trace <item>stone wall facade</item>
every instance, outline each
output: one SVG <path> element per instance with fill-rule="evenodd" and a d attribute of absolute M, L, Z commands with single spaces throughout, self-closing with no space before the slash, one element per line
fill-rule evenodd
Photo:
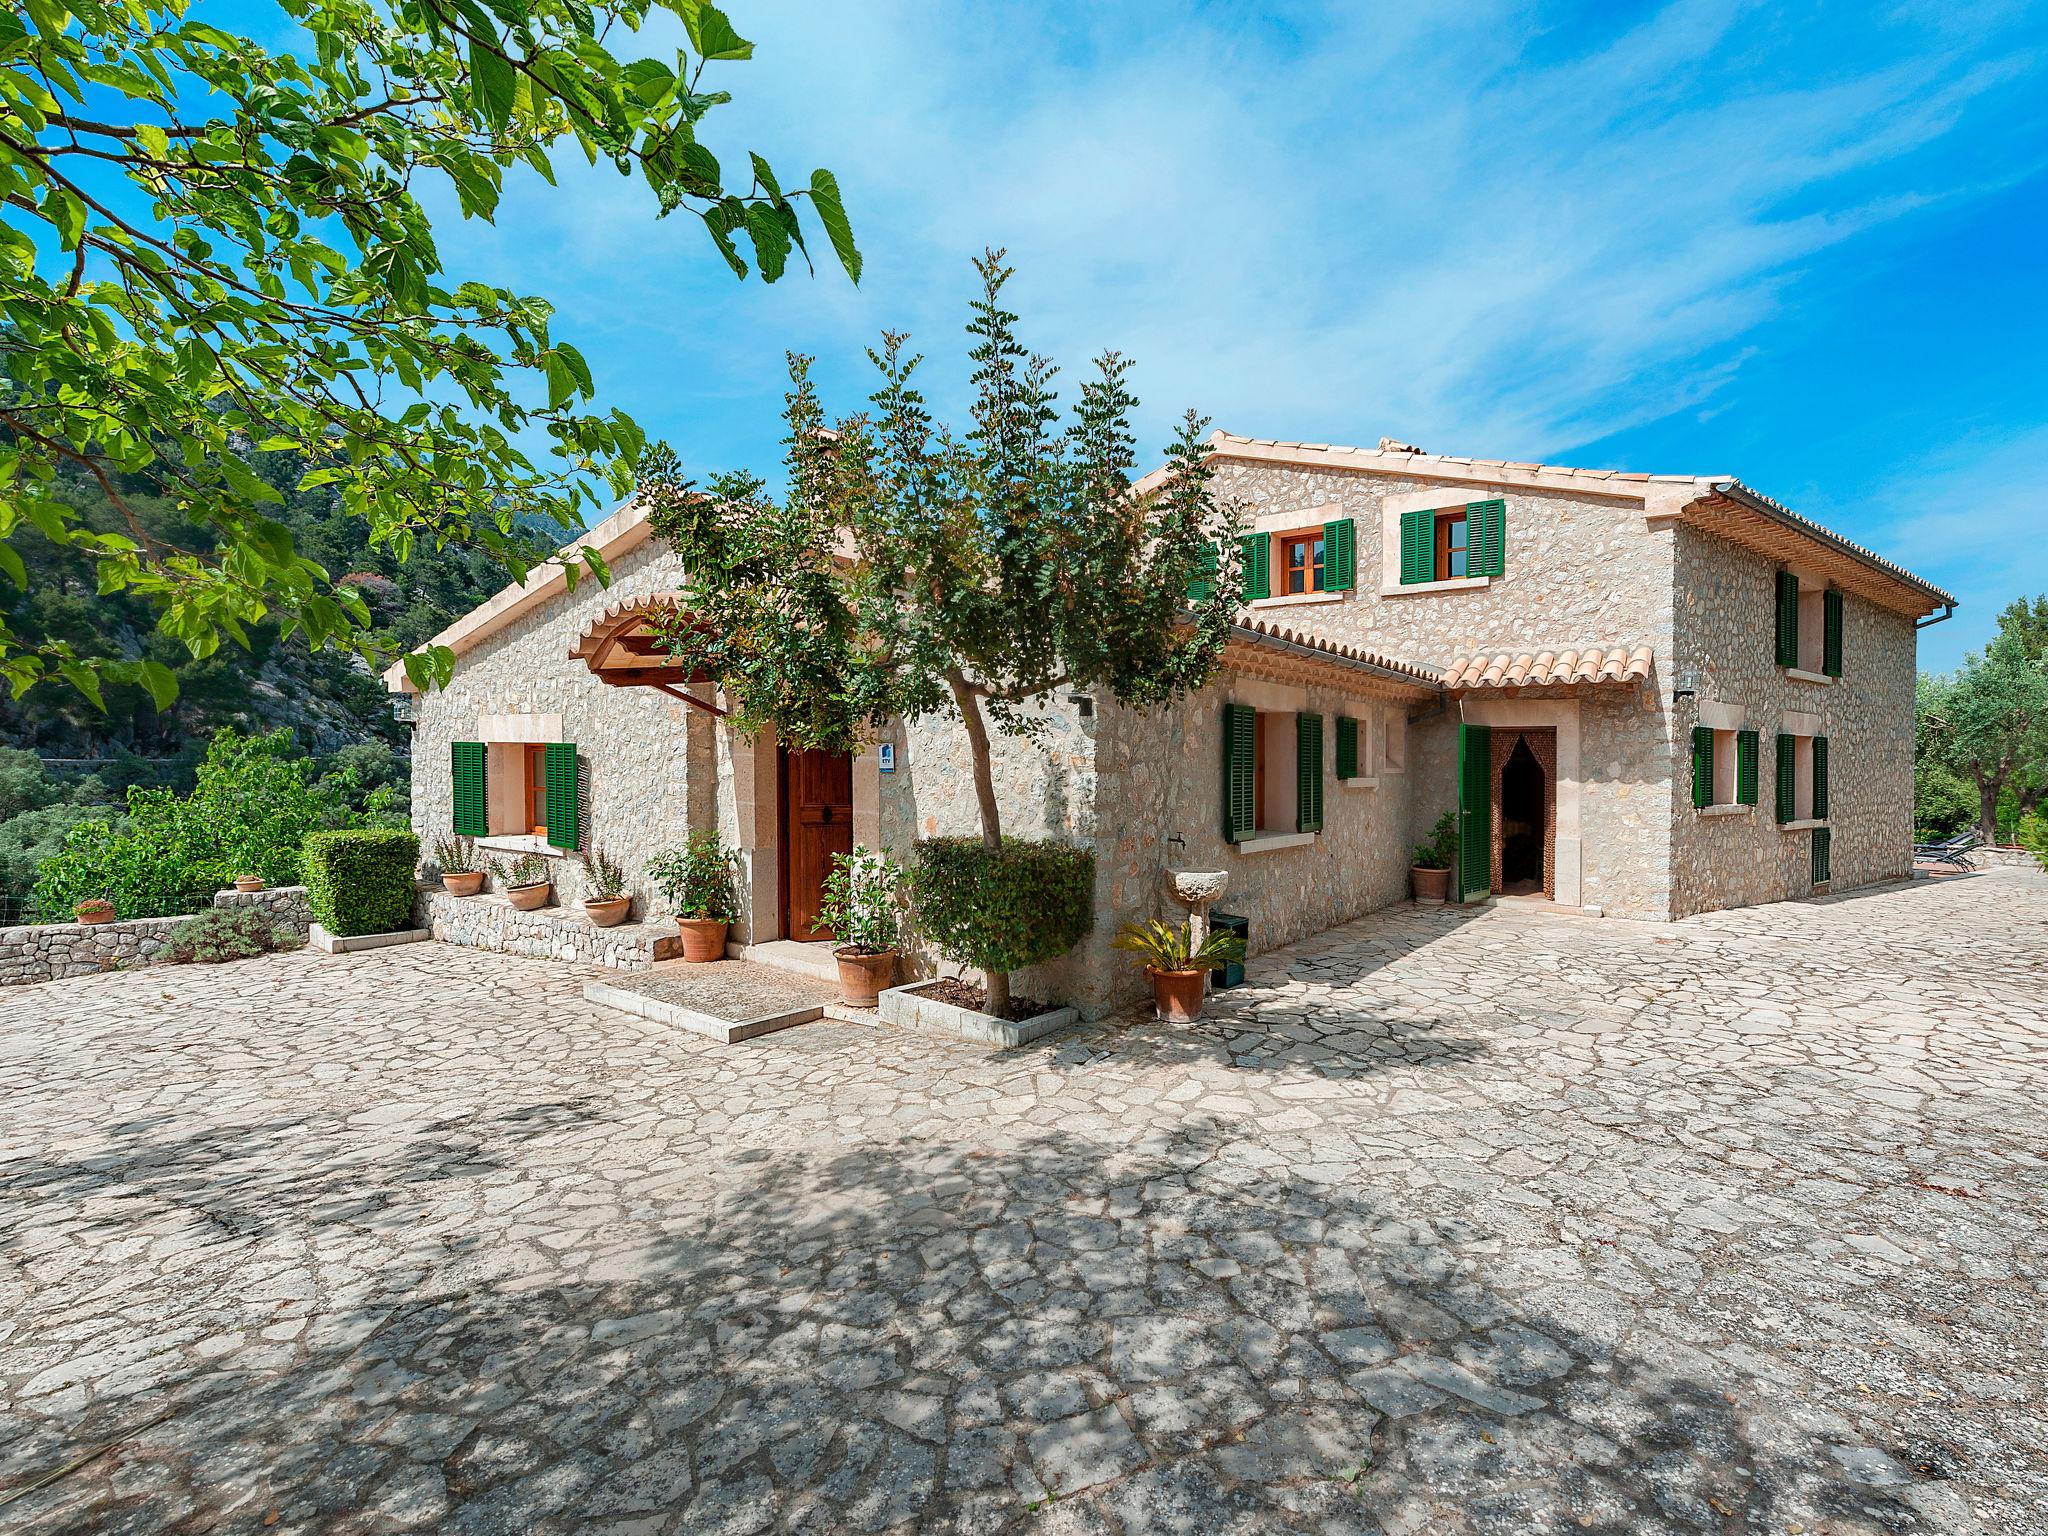
<path fill-rule="evenodd" d="M 574 908 L 555 906 L 526 911 L 515 910 L 504 897 L 490 894 L 458 899 L 435 886 L 421 886 L 415 910 L 415 924 L 429 929 L 436 940 L 498 952 L 547 958 L 625 970 L 645 970 L 655 962 L 680 955 L 680 935 L 672 921 L 645 923 L 629 922 L 601 929 Z"/>
<path fill-rule="evenodd" d="M 172 929 L 189 920 L 189 915 L 130 919 L 101 924 L 70 923 L 0 927 L 0 986 L 20 985 L 158 963 L 156 956 Z M 311 924 L 305 886 L 291 886 L 248 893 L 226 888 L 211 898 L 215 909 L 255 908 L 266 913 L 275 924 L 291 928 L 303 938 Z"/>

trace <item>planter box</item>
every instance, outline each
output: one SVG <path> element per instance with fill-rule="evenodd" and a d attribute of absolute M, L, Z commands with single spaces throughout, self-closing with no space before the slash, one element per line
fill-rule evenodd
<path fill-rule="evenodd" d="M 428 929 L 409 929 L 392 932 L 347 936 L 334 935 L 316 922 L 309 926 L 308 945 L 321 953 L 338 954 L 370 950 L 428 940 L 434 936 Z"/>
<path fill-rule="evenodd" d="M 1054 1009 L 1022 1021 L 1010 1021 L 919 994 L 921 988 L 934 984 L 930 977 L 907 985 L 885 989 L 879 994 L 877 1012 L 883 1021 L 903 1028 L 1002 1047 L 1020 1046 L 1080 1020 L 1078 1009 L 1070 1006 Z"/>

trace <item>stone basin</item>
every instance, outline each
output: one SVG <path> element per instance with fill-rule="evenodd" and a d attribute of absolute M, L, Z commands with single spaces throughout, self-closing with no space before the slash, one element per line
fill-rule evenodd
<path fill-rule="evenodd" d="M 1208 908 L 1226 892 L 1230 874 L 1226 871 L 1192 871 L 1166 870 L 1164 874 L 1164 884 L 1169 895 L 1190 909 L 1189 930 L 1191 948 L 1199 948 L 1206 938 L 1208 930 Z"/>

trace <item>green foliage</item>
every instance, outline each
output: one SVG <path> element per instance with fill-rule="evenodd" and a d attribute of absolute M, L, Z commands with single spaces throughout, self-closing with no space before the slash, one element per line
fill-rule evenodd
<path fill-rule="evenodd" d="M 621 864 L 600 846 L 593 845 L 585 861 L 586 901 L 609 901 L 618 899 L 626 894 L 625 872 Z"/>
<path fill-rule="evenodd" d="M 312 918 L 337 937 L 398 931 L 411 925 L 415 894 L 414 874 L 419 852 L 418 837 L 410 831 L 391 828 L 354 828 L 313 832 L 305 838 L 303 856 Z"/>
<path fill-rule="evenodd" d="M 1970 826 L 1979 812 L 1979 799 L 1976 789 L 1939 762 L 1927 761 L 1915 766 L 1914 821 L 1923 841 L 1938 840 L 1952 836 Z"/>
<path fill-rule="evenodd" d="M 1112 947 L 1139 955 L 1141 962 L 1161 971 L 1218 970 L 1244 959 L 1245 945 L 1242 937 L 1222 929 L 1210 928 L 1200 946 L 1191 947 L 1192 935 L 1191 924 L 1185 921 L 1174 927 L 1154 918 L 1143 924 L 1126 924 L 1112 940 Z"/>
<path fill-rule="evenodd" d="M 814 931 L 836 933 L 838 949 L 860 955 L 882 954 L 897 948 L 904 895 L 902 867 L 886 855 L 857 844 L 850 854 L 835 854 L 823 886 L 819 915 L 814 924 Z"/>
<path fill-rule="evenodd" d="M 216 963 L 300 948 L 305 940 L 293 928 L 276 923 L 258 907 L 246 905 L 211 909 L 173 927 L 152 958 L 159 963 Z"/>
<path fill-rule="evenodd" d="M 438 873 L 443 875 L 488 872 L 489 861 L 479 856 L 473 838 L 463 835 L 438 838 L 433 847 L 431 861 Z"/>
<path fill-rule="evenodd" d="M 296 454 L 299 489 L 322 489 L 401 563 L 416 546 L 468 541 L 521 575 L 530 556 L 515 528 L 529 518 L 568 530 L 629 487 L 642 434 L 624 414 L 587 412 L 595 384 L 577 349 L 553 335 L 545 301 L 443 273 L 425 202 L 450 193 L 463 218 L 493 219 L 508 175 L 523 167 L 552 182 L 551 155 L 572 148 L 647 182 L 662 212 L 698 216 L 733 272 L 773 281 L 808 248 L 798 205 L 807 201 L 841 265 L 857 278 L 859 265 L 837 185 L 827 171 L 786 187 L 758 154 L 734 180 L 698 136 L 705 116 L 730 98 L 703 77 L 752 53 L 721 12 L 703 0 L 520 0 L 488 7 L 435 0 L 284 0 L 272 34 L 303 35 L 305 58 L 201 20 L 190 0 L 69 0 L 0 15 L 0 202 L 0 285 L 10 329 L 0 384 L 0 579 L 27 588 L 23 543 L 60 545 L 89 561 L 97 594 L 135 594 L 159 612 L 162 638 L 199 659 L 269 619 L 311 644 L 372 649 L 370 599 L 300 548 L 254 456 Z M 179 680 L 163 655 L 85 656 L 60 639 L 31 643 L 0 625 L 0 675 L 17 696 L 44 677 L 61 677 L 97 705 L 111 680 L 167 705 Z M 661 9 L 679 16 L 689 43 L 668 62 L 613 54 Z M 58 484 L 66 468 L 89 474 L 115 515 L 110 527 L 86 517 Z M 181 539 L 143 514 L 135 493 L 165 497 L 197 536 Z M 443 648 L 407 660 L 417 679 L 444 679 L 452 658 Z"/>
<path fill-rule="evenodd" d="M 644 873 L 656 884 L 679 917 L 701 920 L 733 922 L 737 915 L 733 855 L 725 849 L 717 832 L 707 830 L 693 834 L 681 848 L 662 851 L 646 864 Z"/>
<path fill-rule="evenodd" d="M 506 890 L 551 884 L 552 872 L 549 860 L 541 854 L 529 852 L 521 855 L 507 864 L 492 863 L 491 871 Z"/>
<path fill-rule="evenodd" d="M 1922 759 L 1945 767 L 1978 789 L 1978 829 L 1986 841 L 1997 841 L 2000 797 L 2009 789 L 2017 793 L 2016 813 L 2022 816 L 2034 808 L 2048 789 L 2048 664 L 2029 655 L 2019 633 L 2003 630 L 1982 653 L 1969 655 L 1955 674 L 1918 678 L 1916 743 Z"/>
<path fill-rule="evenodd" d="M 1412 867 L 1423 869 L 1451 869 L 1454 865 L 1458 849 L 1458 838 L 1455 813 L 1446 810 L 1433 825 L 1429 842 L 1416 846 L 1412 860 Z"/>
<path fill-rule="evenodd" d="M 1056 958 L 1071 949 L 1092 926 L 1095 862 L 1091 851 L 1065 843 L 1006 838 L 999 849 L 990 849 L 978 839 L 952 838 L 917 842 L 912 884 L 916 923 L 923 934 L 948 958 L 995 976 Z"/>
<path fill-rule="evenodd" d="M 2018 818 L 2014 841 L 2048 862 L 2048 818 L 2038 811 L 2031 811 Z"/>

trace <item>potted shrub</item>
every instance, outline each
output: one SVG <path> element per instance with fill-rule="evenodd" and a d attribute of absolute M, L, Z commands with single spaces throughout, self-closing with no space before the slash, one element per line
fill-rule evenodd
<path fill-rule="evenodd" d="M 104 898 L 87 898 L 74 904 L 74 919 L 81 924 L 96 925 L 112 922 L 115 917 L 115 908 L 112 902 Z"/>
<path fill-rule="evenodd" d="M 521 911 L 538 909 L 548 901 L 551 889 L 551 876 L 547 859 L 538 853 L 526 853 L 498 872 L 507 897 L 513 907 Z"/>
<path fill-rule="evenodd" d="M 1431 840 L 1416 847 L 1411 867 L 1411 875 L 1415 899 L 1419 902 L 1442 902 L 1448 898 L 1450 874 L 1458 843 L 1454 813 L 1446 811 L 1433 826 Z"/>
<path fill-rule="evenodd" d="M 714 830 L 693 834 L 682 848 L 664 851 L 648 862 L 644 870 L 666 897 L 675 912 L 685 961 L 701 963 L 723 959 L 726 931 L 736 915 L 737 903 L 733 883 L 733 859 Z"/>
<path fill-rule="evenodd" d="M 814 931 L 831 931 L 839 940 L 835 950 L 842 1001 L 854 1007 L 875 1007 L 880 991 L 891 984 L 896 963 L 902 876 L 901 867 L 888 857 L 858 845 L 848 855 L 834 855 L 830 872 L 824 883 L 820 913 L 813 925 Z"/>
<path fill-rule="evenodd" d="M 266 882 L 260 875 L 250 874 L 240 874 L 234 878 L 233 887 L 237 892 L 250 893 L 261 891 L 266 888 Z"/>
<path fill-rule="evenodd" d="M 1237 934 L 1212 927 L 1199 946 L 1191 946 L 1191 925 L 1185 922 L 1173 927 L 1154 918 L 1143 925 L 1127 923 L 1112 940 L 1112 947 L 1138 954 L 1153 985 L 1156 1017 L 1170 1022 L 1189 1022 L 1201 1016 L 1207 974 L 1244 958 L 1244 942 Z"/>
<path fill-rule="evenodd" d="M 585 863 L 586 894 L 582 902 L 583 909 L 597 927 L 608 927 L 616 925 L 627 918 L 632 898 L 626 893 L 624 873 L 619 863 L 598 846 L 593 846 Z"/>
<path fill-rule="evenodd" d="M 475 896 L 481 889 L 487 872 L 486 863 L 478 858 L 472 838 L 460 834 L 452 837 L 437 839 L 432 857 L 439 870 L 442 887 L 450 894 L 457 897 Z"/>

